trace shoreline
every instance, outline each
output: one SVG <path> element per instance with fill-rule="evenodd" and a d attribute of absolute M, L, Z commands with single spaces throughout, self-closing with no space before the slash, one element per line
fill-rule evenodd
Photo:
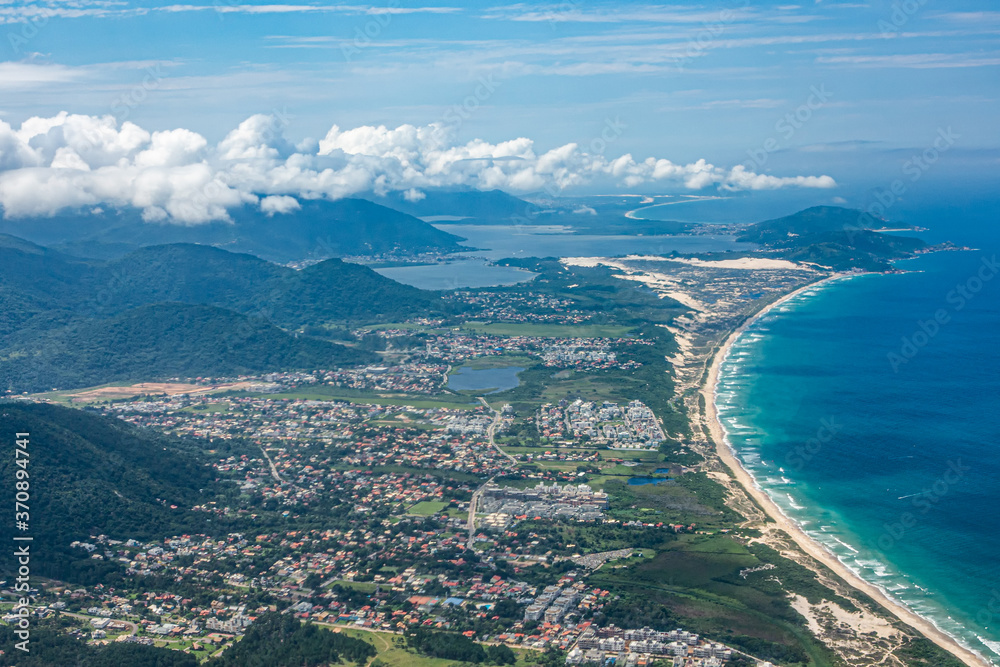
<path fill-rule="evenodd" d="M 727 441 L 725 431 L 718 417 L 716 402 L 717 387 L 722 364 L 727 357 L 733 345 L 744 332 L 770 311 L 804 292 L 852 276 L 845 274 L 836 274 L 794 290 L 761 309 L 728 335 L 711 360 L 707 376 L 700 392 L 705 400 L 705 417 L 717 454 L 744 490 L 764 511 L 804 552 L 831 570 L 849 585 L 870 597 L 899 620 L 912 627 L 925 637 L 953 655 L 970 667 L 990 667 L 989 663 L 936 626 L 932 622 L 892 599 L 883 591 L 851 570 L 821 544 L 809 537 L 799 525 L 787 517 L 744 467 Z"/>

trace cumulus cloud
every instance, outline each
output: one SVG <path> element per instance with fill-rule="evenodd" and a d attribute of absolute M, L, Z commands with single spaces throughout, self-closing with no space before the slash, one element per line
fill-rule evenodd
<path fill-rule="evenodd" d="M 273 195 L 262 198 L 260 202 L 260 209 L 269 216 L 277 214 L 286 214 L 301 209 L 301 205 L 298 200 L 293 197 L 282 195 Z"/>
<path fill-rule="evenodd" d="M 285 122 L 274 116 L 254 115 L 244 121 L 215 146 L 188 128 L 150 133 L 132 122 L 117 123 L 114 118 L 63 113 L 47 118 L 31 118 L 16 128 L 0 120 L 0 203 L 7 217 L 51 215 L 63 209 L 103 205 L 140 208 L 145 220 L 192 224 L 229 219 L 228 210 L 241 205 L 257 205 L 269 216 L 297 211 L 301 199 L 336 199 L 367 192 L 400 192 L 410 201 L 420 200 L 428 189 L 447 187 L 496 188 L 518 193 L 545 191 L 551 195 L 570 188 L 653 185 L 694 190 L 713 187 L 729 190 L 765 190 L 789 187 L 831 188 L 837 185 L 830 176 L 777 176 L 756 173 L 741 165 L 729 169 L 701 160 L 683 165 L 655 156 L 639 160 L 628 154 L 612 157 L 588 152 L 575 143 L 542 150 L 526 136 L 496 143 L 476 139 L 462 143 L 443 125 L 362 126 L 345 130 L 334 124 L 321 141 L 293 145 L 283 136 Z"/>

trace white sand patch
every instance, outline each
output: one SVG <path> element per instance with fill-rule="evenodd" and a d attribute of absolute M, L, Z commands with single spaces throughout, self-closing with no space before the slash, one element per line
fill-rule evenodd
<path fill-rule="evenodd" d="M 810 604 L 807 599 L 800 595 L 794 595 L 791 604 L 794 608 L 806 618 L 810 629 L 817 636 L 821 636 L 822 628 L 819 622 L 819 614 L 832 615 L 838 625 L 845 625 L 851 628 L 858 635 L 874 633 L 881 638 L 891 638 L 899 633 L 888 621 L 873 614 L 858 611 L 852 612 L 846 610 L 834 603 L 825 600 L 821 603 L 816 605 Z"/>
<path fill-rule="evenodd" d="M 675 368 L 683 366 L 694 358 L 693 350 L 694 346 L 692 340 L 694 335 L 678 327 L 661 324 L 659 326 L 671 332 L 679 348 L 677 354 L 666 358 Z"/>
<path fill-rule="evenodd" d="M 634 261 L 653 262 L 670 262 L 705 268 L 748 270 L 791 270 L 814 271 L 814 265 L 801 264 L 787 260 L 756 257 L 746 257 L 733 259 L 715 260 L 703 260 L 695 258 L 668 257 L 637 255 L 630 255 L 620 259 L 610 258 L 588 257 L 566 258 L 562 260 L 565 265 L 593 268 L 599 265 L 603 265 L 624 270 L 625 266 L 624 262 Z"/>
<path fill-rule="evenodd" d="M 621 279 L 639 282 L 654 290 L 661 296 L 669 297 L 692 309 L 699 311 L 705 311 L 707 306 L 690 295 L 678 289 L 679 278 L 664 273 L 644 271 L 626 265 L 624 260 L 596 257 L 575 257 L 560 259 L 564 265 L 591 268 L 603 265 L 621 271 L 624 275 L 615 276 Z"/>
<path fill-rule="evenodd" d="M 629 256 L 624 259 L 629 260 L 654 261 L 667 261 L 707 268 L 753 270 L 812 270 L 812 269 L 788 260 L 754 257 L 720 260 L 703 260 L 695 258 L 660 258 L 645 256 Z"/>
<path fill-rule="evenodd" d="M 561 263 L 567 266 L 574 266 L 588 268 L 593 268 L 610 261 L 599 257 L 567 257 L 560 260 Z"/>
<path fill-rule="evenodd" d="M 707 307 L 703 303 L 684 293 L 675 291 L 662 292 L 662 294 L 669 297 L 694 310 L 703 311 Z"/>
<path fill-rule="evenodd" d="M 805 597 L 795 594 L 791 601 L 791 606 L 799 613 L 806 618 L 807 623 L 810 633 L 816 637 L 821 637 L 823 633 L 823 629 L 817 619 L 816 614 L 812 606 Z"/>

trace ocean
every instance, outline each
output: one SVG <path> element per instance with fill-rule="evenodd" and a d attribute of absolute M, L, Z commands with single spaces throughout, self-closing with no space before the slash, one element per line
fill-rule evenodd
<path fill-rule="evenodd" d="M 976 250 L 930 254 L 897 264 L 909 274 L 857 276 L 812 289 L 768 312 L 739 338 L 721 369 L 716 407 L 729 440 L 746 468 L 786 514 L 854 571 L 996 664 L 1000 663 L 1000 268 L 994 263 L 1000 252 L 1000 234 L 995 226 L 997 207 L 924 210 L 907 218 L 930 229 L 923 237 L 935 242 L 945 238 Z"/>

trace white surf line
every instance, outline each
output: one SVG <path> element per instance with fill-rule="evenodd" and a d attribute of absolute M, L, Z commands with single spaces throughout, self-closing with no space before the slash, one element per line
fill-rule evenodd
<path fill-rule="evenodd" d="M 704 201 L 731 199 L 731 197 L 711 196 L 686 199 L 679 199 L 675 201 L 665 202 L 632 210 L 625 213 L 625 217 L 634 220 L 650 220 L 635 215 L 640 212 L 664 206 Z M 655 222 L 657 220 L 651 220 Z"/>

